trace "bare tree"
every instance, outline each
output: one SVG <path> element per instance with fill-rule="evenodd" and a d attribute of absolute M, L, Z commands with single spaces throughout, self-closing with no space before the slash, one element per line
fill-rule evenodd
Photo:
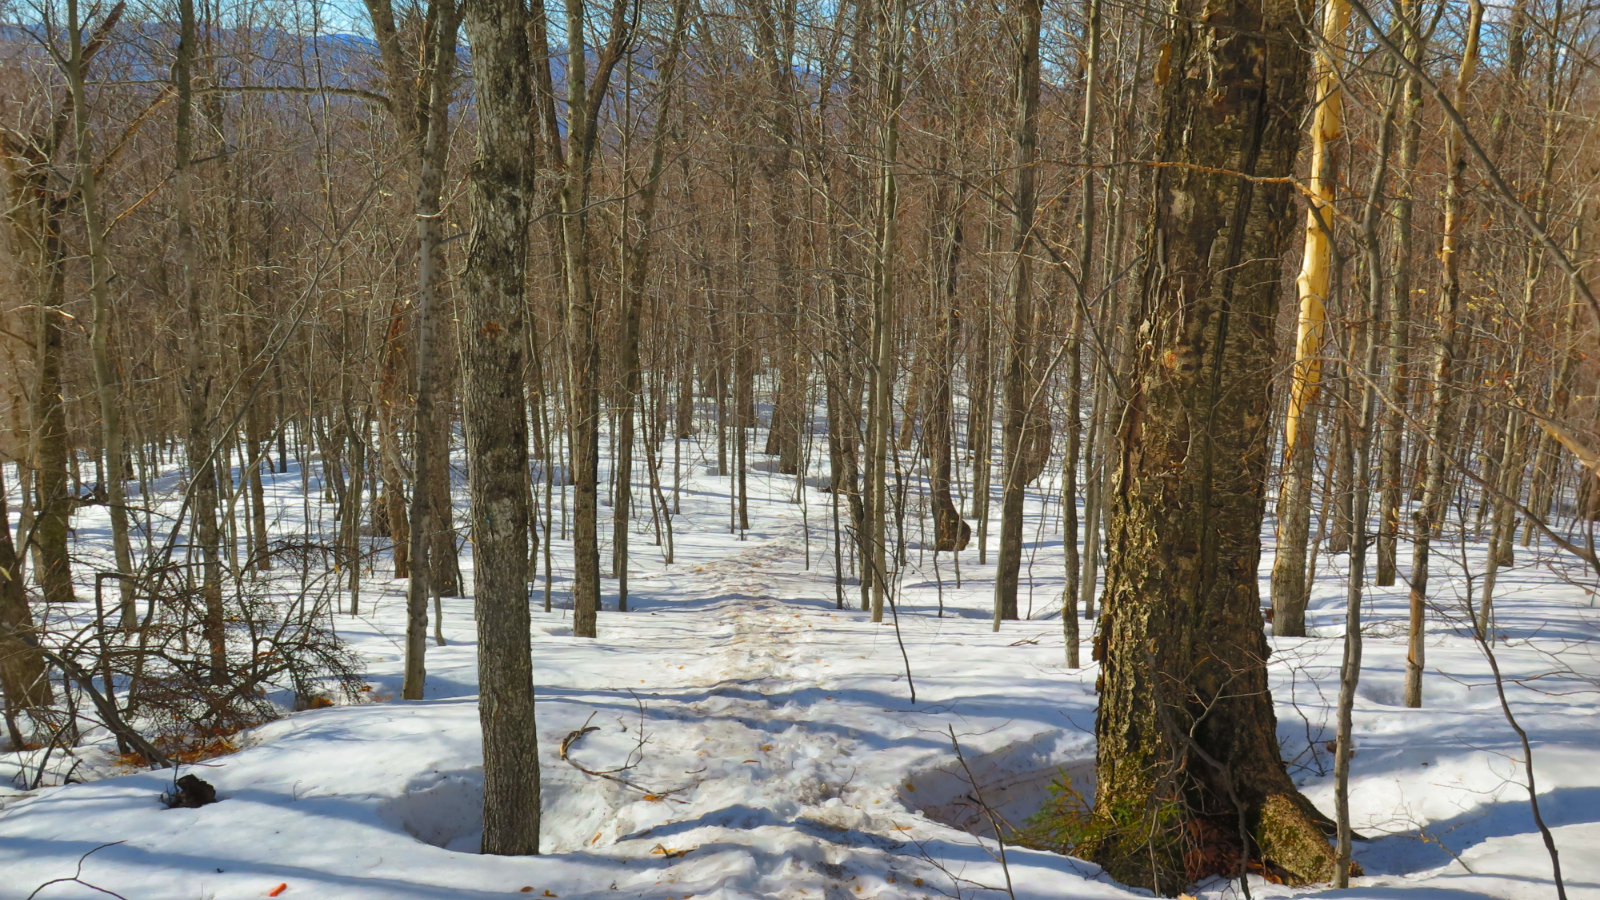
<path fill-rule="evenodd" d="M 540 781 L 534 714 L 527 571 L 531 525 L 527 487 L 528 433 L 523 374 L 527 312 L 523 302 L 532 188 L 529 158 L 533 140 L 527 13 L 521 0 L 473 0 L 465 6 L 464 27 L 473 50 L 478 122 L 478 152 L 468 187 L 473 220 L 463 279 L 463 327 L 471 339 L 463 343 L 466 424 L 476 572 L 475 601 L 479 650 L 480 717 L 484 758 L 483 852 L 503 855 L 538 854 L 540 826 Z"/>
<path fill-rule="evenodd" d="M 1278 297 L 1276 268 L 1288 244 L 1289 175 L 1298 146 L 1308 69 L 1299 9 L 1293 2 L 1242 0 L 1220 6 L 1179 3 L 1170 21 L 1170 50 L 1157 73 L 1161 94 L 1150 255 L 1146 264 L 1138 366 L 1120 435 L 1121 464 L 1112 512 L 1105 609 L 1095 641 L 1101 668 L 1095 813 L 1115 825 L 1086 851 L 1116 878 L 1170 894 L 1206 873 L 1188 868 L 1183 848 L 1191 822 L 1236 822 L 1239 854 L 1257 853 L 1295 884 L 1331 878 L 1335 855 L 1323 835 L 1329 822 L 1299 793 L 1281 761 L 1269 691 L 1257 578 L 1268 449 L 1265 432 Z"/>

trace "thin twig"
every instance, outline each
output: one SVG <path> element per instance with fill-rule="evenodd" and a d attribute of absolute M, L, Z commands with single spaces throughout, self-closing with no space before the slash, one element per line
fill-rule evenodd
<path fill-rule="evenodd" d="M 979 784 L 968 766 L 952 726 L 946 726 L 953 747 L 962 768 L 973 790 L 974 798 L 986 815 L 994 832 L 998 850 L 998 857 L 1006 882 L 1005 892 L 1012 900 L 1016 900 L 1005 849 L 1005 840 L 996 815 L 991 807 L 984 801 Z"/>
<path fill-rule="evenodd" d="M 623 777 L 619 773 L 631 770 L 638 764 L 632 761 L 620 767 L 604 770 L 599 770 L 588 768 L 571 757 L 570 752 L 575 745 L 590 733 L 600 730 L 599 726 L 593 726 L 587 723 L 594 717 L 592 713 L 583 726 L 568 733 L 561 742 L 559 752 L 560 758 L 579 771 L 587 775 L 611 781 L 629 789 L 640 792 L 645 798 L 681 803 L 687 803 L 670 795 L 685 789 L 681 787 L 662 790 L 653 790 Z"/>
<path fill-rule="evenodd" d="M 27 900 L 33 900 L 40 892 L 53 885 L 67 883 L 75 883 L 94 891 L 124 900 L 122 895 L 82 880 L 81 876 L 84 864 L 89 856 L 103 849 L 125 843 L 122 841 L 115 841 L 99 845 L 90 849 L 80 856 L 77 862 L 76 870 L 73 876 L 54 879 L 45 882 L 34 889 L 28 896 Z"/>

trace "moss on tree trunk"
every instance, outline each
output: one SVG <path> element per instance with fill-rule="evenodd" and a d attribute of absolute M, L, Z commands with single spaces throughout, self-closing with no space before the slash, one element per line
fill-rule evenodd
<path fill-rule="evenodd" d="M 1282 264 L 1294 223 L 1289 184 L 1268 180 L 1290 176 L 1297 151 L 1309 69 L 1302 23 L 1310 20 L 1310 4 L 1296 0 L 1174 0 L 1170 42 L 1155 75 L 1161 87 L 1159 165 L 1152 170 L 1154 202 L 1143 282 L 1134 391 L 1121 427 L 1119 471 L 1112 500 L 1106 602 L 1095 643 L 1101 671 L 1095 827 L 1080 853 L 1104 865 L 1117 879 L 1168 894 L 1207 874 L 1236 875 L 1252 859 L 1291 884 L 1331 878 L 1334 855 L 1325 837 L 1329 823 L 1300 795 L 1281 762 L 1266 670 L 1267 655 L 1257 578 L 1267 465 L 1271 383 Z"/>

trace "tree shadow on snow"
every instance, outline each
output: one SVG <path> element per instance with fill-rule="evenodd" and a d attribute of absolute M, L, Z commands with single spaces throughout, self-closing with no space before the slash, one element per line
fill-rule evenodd
<path fill-rule="evenodd" d="M 1495 838 L 1538 834 L 1529 803 L 1522 789 L 1513 787 L 1507 791 L 1507 798 L 1475 807 L 1449 819 L 1432 822 L 1407 831 L 1383 836 L 1357 847 L 1356 859 L 1370 875 L 1410 875 L 1461 864 L 1451 855 L 1461 856 L 1473 848 Z M 1600 787 L 1557 788 L 1540 795 L 1540 810 L 1546 825 L 1553 829 L 1565 826 L 1600 822 Z M 1548 861 L 1541 848 L 1537 856 L 1527 859 L 1528 871 L 1548 870 Z M 1563 847 L 1557 835 L 1558 850 L 1575 851 L 1578 847 Z M 1569 882 L 1568 888 L 1583 887 Z"/>

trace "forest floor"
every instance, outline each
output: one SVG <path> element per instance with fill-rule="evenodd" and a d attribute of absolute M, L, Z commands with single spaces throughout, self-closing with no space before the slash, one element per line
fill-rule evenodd
<path fill-rule="evenodd" d="M 599 640 L 574 640 L 564 605 L 570 547 L 557 537 L 553 612 L 535 595 L 533 638 L 543 790 L 543 854 L 535 859 L 477 856 L 481 786 L 475 640 L 470 599 L 445 599 L 443 647 L 429 646 L 426 699 L 399 702 L 404 583 L 385 579 L 386 557 L 363 583 L 362 614 L 335 620 L 364 663 L 369 702 L 299 712 L 241 734 L 237 752 L 186 768 L 216 786 L 221 801 L 198 809 L 164 809 L 171 771 L 127 772 L 104 745 L 77 752 L 74 784 L 0 793 L 0 897 L 22 897 L 56 878 L 38 897 L 217 898 L 279 897 L 378 898 L 597 897 L 722 900 L 1005 896 L 1058 899 L 1138 896 L 1073 858 L 1008 846 L 1002 867 L 972 783 L 1001 819 L 1020 826 L 1061 779 L 1092 793 L 1095 666 L 1087 659 L 1092 623 L 1083 623 L 1084 668 L 1064 666 L 1058 490 L 1042 482 L 1029 510 L 1031 581 L 1021 602 L 1031 618 L 990 631 L 993 566 L 977 564 L 976 544 L 963 554 L 960 588 L 947 554 L 935 565 L 912 521 L 895 625 L 870 623 L 852 586 L 836 609 L 828 497 L 808 482 L 802 507 L 792 478 L 766 473 L 751 477 L 750 531 L 728 534 L 728 483 L 697 458 L 685 468 L 674 565 L 664 565 L 645 510 L 633 538 L 630 612 L 614 613 L 615 582 L 608 579 Z M 1553 897 L 1550 863 L 1530 815 L 1518 741 L 1503 717 L 1484 657 L 1453 610 L 1476 592 L 1483 548 L 1470 544 L 1451 561 L 1429 645 L 1424 709 L 1403 708 L 1405 585 L 1370 595 L 1351 790 L 1362 876 L 1342 897 L 1428 899 Z M 1578 569 L 1535 547 L 1501 575 L 1498 656 L 1513 708 L 1534 742 L 1541 806 L 1559 847 L 1569 896 L 1600 898 L 1600 616 Z M 1332 813 L 1331 743 L 1344 602 L 1344 557 L 1324 558 L 1312 602 L 1311 638 L 1274 640 L 1273 687 L 1285 757 L 1310 798 Z M 270 482 L 277 531 L 332 529 L 316 497 L 293 467 Z M 103 553 L 104 529 L 88 511 L 77 524 L 80 553 Z M 1323 887 L 1293 890 L 1251 878 L 1254 898 L 1334 893 Z M 0 783 L 38 762 L 28 753 L 0 753 Z M 1241 886 L 1219 879 L 1196 887 L 1198 896 L 1234 898 Z M 589 725 L 598 729 L 574 740 L 563 760 L 562 739 Z"/>

